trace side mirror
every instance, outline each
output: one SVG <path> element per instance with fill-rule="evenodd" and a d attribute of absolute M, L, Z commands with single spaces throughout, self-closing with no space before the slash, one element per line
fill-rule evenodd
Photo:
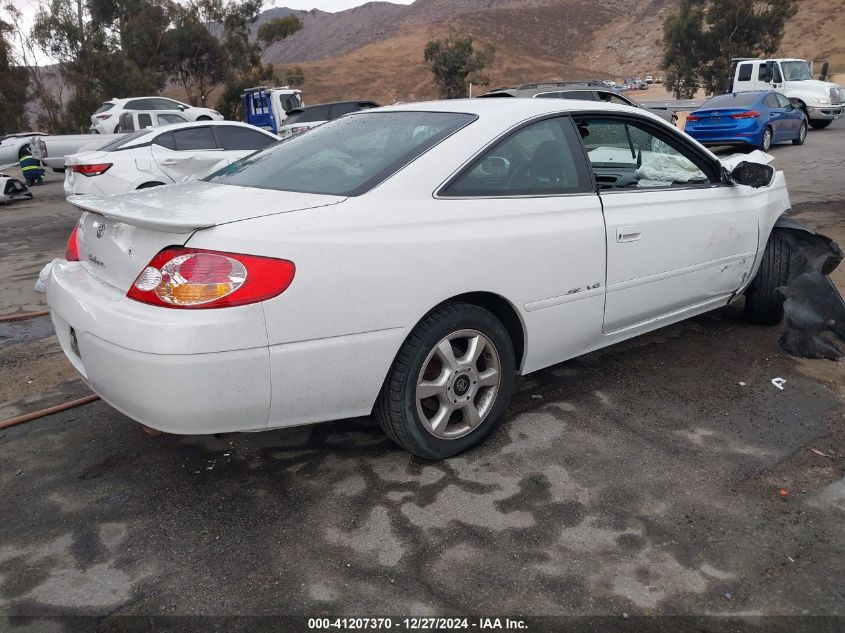
<path fill-rule="evenodd" d="M 744 161 L 738 164 L 731 172 L 723 171 L 727 183 L 748 186 L 754 188 L 759 188 L 769 186 L 773 180 L 775 172 L 774 168 L 769 165 Z"/>
<path fill-rule="evenodd" d="M 187 109 L 186 106 L 182 105 L 179 105 L 178 108 L 181 111 L 185 111 Z"/>

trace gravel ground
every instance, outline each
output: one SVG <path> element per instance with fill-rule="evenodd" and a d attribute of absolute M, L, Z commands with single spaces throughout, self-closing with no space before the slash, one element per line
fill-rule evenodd
<path fill-rule="evenodd" d="M 845 407 L 844 363 L 790 359 L 777 348 L 779 329 L 748 326 L 733 306 L 522 378 L 506 421 L 482 448 L 441 463 L 421 462 L 391 445 L 369 418 L 263 433 L 208 437 L 146 436 L 137 425 L 101 401 L 0 432 L 0 484 L 4 510 L 0 530 L 0 616 L 97 615 L 101 624 L 126 615 L 428 615 L 736 615 L 845 616 Z M 0 314 L 43 308 L 42 298 L 29 290 L 42 264 L 60 254 L 77 214 L 61 199 L 59 177 L 52 176 L 33 201 L 0 210 Z M 86 393 L 58 350 L 46 318 L 0 326 L 0 418 Z M 776 146 L 777 166 L 786 171 L 797 216 L 845 244 L 845 197 L 839 177 L 845 167 L 845 122 L 811 134 L 805 147 Z M 24 620 L 0 620 L 0 630 L 70 630 L 80 622 Z M 770 382 L 778 376 L 787 380 L 782 392 Z"/>

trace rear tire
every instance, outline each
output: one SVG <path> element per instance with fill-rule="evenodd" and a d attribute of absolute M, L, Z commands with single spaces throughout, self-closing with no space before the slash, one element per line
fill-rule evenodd
<path fill-rule="evenodd" d="M 147 182 L 149 183 L 144 183 L 136 188 L 138 189 L 136 190 L 140 190 L 164 185 L 164 183 L 158 182 Z"/>
<path fill-rule="evenodd" d="M 814 129 L 824 129 L 828 127 L 832 124 L 833 120 L 814 120 L 810 119 L 810 126 Z"/>
<path fill-rule="evenodd" d="M 210 121 L 212 120 L 211 117 L 205 116 L 201 116 L 196 119 L 198 121 Z"/>
<path fill-rule="evenodd" d="M 759 148 L 760 149 L 765 152 L 769 151 L 771 147 L 773 138 L 773 133 L 772 128 L 767 126 L 764 131 L 761 140 Z"/>
<path fill-rule="evenodd" d="M 443 305 L 430 312 L 413 330 L 401 347 L 388 374 L 374 409 L 375 416 L 390 439 L 413 454 L 426 459 L 437 460 L 453 456 L 477 445 L 487 438 L 503 417 L 510 400 L 514 382 L 515 364 L 513 344 L 504 325 L 490 312 L 472 304 L 454 302 Z"/>
<path fill-rule="evenodd" d="M 799 129 L 799 134 L 798 138 L 792 140 L 793 145 L 802 145 L 805 143 L 808 127 L 806 121 L 802 121 L 801 125 Z"/>
<path fill-rule="evenodd" d="M 744 314 L 745 318 L 750 322 L 761 325 L 777 325 L 782 321 L 784 314 L 783 305 L 785 298 L 776 289 L 787 284 L 789 279 L 790 248 L 788 243 L 780 232 L 774 231 L 769 237 L 758 272 L 745 294 L 746 296 Z"/>

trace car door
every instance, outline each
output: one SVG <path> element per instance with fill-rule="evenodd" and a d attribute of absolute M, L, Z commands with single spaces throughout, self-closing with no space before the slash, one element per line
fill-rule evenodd
<path fill-rule="evenodd" d="M 151 147 L 152 156 L 160 170 L 174 182 L 178 182 L 201 178 L 230 163 L 228 158 L 220 146 L 210 126 L 182 128 L 161 134 L 153 140 Z"/>
<path fill-rule="evenodd" d="M 779 93 L 775 93 L 775 96 L 778 101 L 780 107 L 784 113 L 784 123 L 788 133 L 783 140 L 791 140 L 798 137 L 801 123 L 803 119 L 801 111 L 797 109 L 787 97 Z"/>
<path fill-rule="evenodd" d="M 526 346 L 530 351 L 525 369 L 529 371 L 578 355 L 600 344 L 602 315 L 604 310 L 605 232 L 600 203 L 573 124 L 568 116 L 553 116 L 524 124 L 506 135 L 466 166 L 437 193 L 437 218 L 447 217 L 459 230 L 478 232 L 479 239 L 492 239 L 510 249 L 508 257 L 514 261 L 513 268 L 496 289 L 519 309 L 527 332 Z M 471 267 L 457 265 L 455 275 L 472 275 Z M 492 248 L 489 257 L 496 257 Z"/>
<path fill-rule="evenodd" d="M 778 101 L 776 93 L 770 93 L 764 97 L 763 102 L 768 109 L 769 113 L 768 124 L 772 127 L 773 133 L 773 142 L 779 142 L 790 137 L 791 132 L 789 131 L 790 124 L 786 117 L 786 113 Z"/>
<path fill-rule="evenodd" d="M 723 304 L 739 287 L 752 268 L 757 248 L 758 215 L 766 205 L 765 196 L 752 195 L 750 189 L 722 184 L 719 163 L 674 131 L 637 115 L 597 114 L 576 117 L 577 126 L 600 192 L 606 228 L 607 266 L 604 332 L 611 333 L 646 325 L 652 321 Z"/>

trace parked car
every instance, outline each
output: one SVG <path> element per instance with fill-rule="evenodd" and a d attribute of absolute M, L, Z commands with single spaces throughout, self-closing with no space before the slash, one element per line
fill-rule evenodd
<path fill-rule="evenodd" d="M 704 145 L 734 145 L 759 148 L 767 152 L 772 144 L 790 140 L 796 145 L 804 144 L 808 128 L 808 120 L 803 111 L 795 106 L 782 94 L 772 91 L 723 94 L 709 99 L 699 108 L 687 116 L 684 131 Z"/>
<path fill-rule="evenodd" d="M 646 75 L 644 79 L 647 84 L 651 84 L 654 83 L 654 77 L 651 75 Z"/>
<path fill-rule="evenodd" d="M 203 180 L 120 196 L 71 199 L 84 212 L 69 240 L 67 260 L 53 265 L 46 295 L 59 341 L 69 360 L 98 395 L 131 418 L 161 431 L 190 434 L 259 430 L 374 414 L 392 440 L 430 460 L 454 455 L 481 442 L 504 416 L 516 377 L 730 303 L 752 286 L 745 305 L 752 320 L 774 322 L 783 316 L 778 277 L 756 271 L 782 270 L 784 254 L 767 240 L 774 223 L 790 204 L 783 174 L 747 155 L 721 160 L 679 130 L 643 110 L 612 104 L 561 99 L 468 99 L 405 104 L 354 113 L 258 152 Z"/>
<path fill-rule="evenodd" d="M 98 149 L 67 156 L 64 189 L 68 197 L 84 195 L 108 195 L 201 178 L 259 149 L 263 149 L 279 140 L 276 135 L 251 125 L 229 121 L 204 121 L 140 130 L 123 136 Z"/>
<path fill-rule="evenodd" d="M 644 109 L 673 124 L 677 121 L 677 114 L 666 109 L 653 109 L 647 108 L 626 96 L 606 87 L 603 82 L 551 82 L 549 83 L 541 83 L 525 84 L 516 88 L 501 88 L 479 96 L 479 98 L 516 97 L 542 99 L 554 98 L 563 99 L 576 99 L 612 103 Z"/>
<path fill-rule="evenodd" d="M 62 173 L 65 169 L 65 164 L 67 156 L 90 149 L 96 149 L 117 139 L 122 138 L 124 133 L 99 135 L 86 134 L 43 136 L 32 139 L 30 144 L 33 157 L 38 160 L 46 167 L 50 167 L 55 172 Z"/>
<path fill-rule="evenodd" d="M 125 111 L 155 112 L 168 112 L 179 115 L 190 121 L 200 121 L 223 120 L 223 116 L 213 109 L 192 106 L 172 99 L 157 97 L 142 97 L 115 99 L 107 100 L 92 116 L 89 132 L 103 134 L 120 132 L 122 129 L 120 124 L 121 116 Z"/>
<path fill-rule="evenodd" d="M 298 109 L 294 109 L 289 111 L 279 132 L 280 137 L 284 138 L 302 133 L 312 128 L 350 113 L 381 106 L 373 101 L 357 100 L 359 101 L 347 101 L 319 104 L 313 105 Z"/>
<path fill-rule="evenodd" d="M 10 165 L 16 164 L 21 156 L 31 150 L 31 145 L 32 139 L 46 133 L 38 132 L 22 132 L 5 135 L 0 142 L 0 167 Z"/>

